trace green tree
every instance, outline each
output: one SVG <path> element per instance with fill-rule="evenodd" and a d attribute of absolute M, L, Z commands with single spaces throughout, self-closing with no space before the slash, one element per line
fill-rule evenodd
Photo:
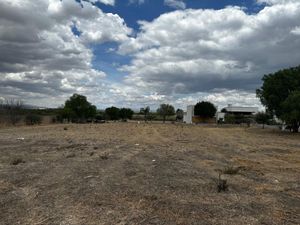
<path fill-rule="evenodd" d="M 157 113 L 163 117 L 163 120 L 164 124 L 167 116 L 171 116 L 175 114 L 175 110 L 173 106 L 168 104 L 161 104 L 159 108 L 157 109 Z"/>
<path fill-rule="evenodd" d="M 113 106 L 105 109 L 105 113 L 111 121 L 112 120 L 119 120 L 120 116 L 120 109 L 116 107 Z"/>
<path fill-rule="evenodd" d="M 213 118 L 215 115 L 217 110 L 215 106 L 210 102 L 203 101 L 196 104 L 194 109 L 194 113 L 196 116 L 200 116 L 206 118 Z"/>
<path fill-rule="evenodd" d="M 292 125 L 293 132 L 298 132 L 300 124 L 300 91 L 293 91 L 282 104 L 282 109 L 283 107 L 282 114 L 282 120 L 283 118 L 285 122 Z"/>
<path fill-rule="evenodd" d="M 300 66 L 292 68 L 281 70 L 272 74 L 264 75 L 262 79 L 263 83 L 262 87 L 256 91 L 257 95 L 260 99 L 262 103 L 267 109 L 269 111 L 276 115 L 279 118 L 283 120 L 293 127 L 293 132 L 298 132 L 299 120 L 295 119 L 289 119 L 295 117 L 295 113 L 299 112 L 297 108 L 296 102 L 293 103 L 288 101 L 284 105 L 284 103 L 288 98 L 295 99 L 298 95 L 293 93 L 296 91 L 300 91 Z M 290 97 L 291 94 L 294 97 Z"/>
<path fill-rule="evenodd" d="M 76 116 L 75 112 L 70 108 L 65 107 L 61 109 L 60 115 L 62 120 L 61 122 L 63 122 L 63 119 L 67 119 L 68 121 L 69 122 L 74 119 L 75 121 Z"/>
<path fill-rule="evenodd" d="M 77 94 L 73 94 L 65 103 L 63 110 L 63 114 L 66 118 L 74 120 L 78 122 L 81 121 L 81 122 L 87 119 L 88 118 L 94 118 L 96 114 L 96 106 L 92 105 L 89 101 L 88 103 L 86 96 L 81 95 Z"/>
<path fill-rule="evenodd" d="M 184 115 L 184 111 L 181 109 L 177 109 L 176 112 L 176 120 L 182 120 Z"/>
<path fill-rule="evenodd" d="M 96 115 L 95 118 L 97 121 L 98 122 L 104 120 L 105 120 L 105 112 L 101 110 L 99 110 Z"/>
<path fill-rule="evenodd" d="M 147 121 L 147 119 L 150 113 L 150 107 L 148 106 L 144 108 L 142 108 L 140 109 L 140 113 L 144 115 L 144 120 Z"/>
<path fill-rule="evenodd" d="M 132 117 L 134 113 L 134 111 L 129 108 L 121 108 L 119 112 L 119 115 L 122 120 L 132 119 Z"/>
<path fill-rule="evenodd" d="M 255 117 L 255 121 L 260 124 L 263 124 L 263 127 L 262 128 L 264 129 L 266 123 L 271 119 L 272 119 L 272 116 L 268 113 L 264 112 L 260 112 L 256 114 Z"/>

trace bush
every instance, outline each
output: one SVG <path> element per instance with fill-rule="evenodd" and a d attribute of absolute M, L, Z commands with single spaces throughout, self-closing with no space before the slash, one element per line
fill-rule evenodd
<path fill-rule="evenodd" d="M 272 119 L 272 116 L 269 114 L 264 112 L 260 112 L 256 114 L 255 119 L 258 124 L 263 124 L 263 130 L 266 123 L 267 125 L 269 121 L 270 120 Z"/>
<path fill-rule="evenodd" d="M 240 167 L 236 167 L 230 166 L 228 167 L 227 167 L 223 170 L 223 174 L 227 174 L 232 175 L 238 174 L 239 170 L 240 172 Z"/>
<path fill-rule="evenodd" d="M 127 119 L 132 119 L 133 113 L 134 115 L 134 111 L 129 108 L 121 108 L 119 111 L 119 116 L 123 121 L 127 121 Z"/>
<path fill-rule="evenodd" d="M 25 121 L 27 125 L 32 125 L 41 124 L 42 120 L 42 117 L 38 115 L 32 114 L 30 114 L 26 116 Z"/>
<path fill-rule="evenodd" d="M 15 158 L 17 159 L 13 159 L 11 163 L 11 165 L 17 165 L 21 163 L 25 163 L 25 161 L 24 160 L 20 158 Z"/>
<path fill-rule="evenodd" d="M 3 114 L 6 115 L 7 119 L 12 125 L 16 125 L 19 121 L 20 122 L 22 117 L 21 116 L 23 108 L 23 102 L 18 100 L 10 99 L 11 100 L 1 101 L 0 102 L 0 109 Z"/>
<path fill-rule="evenodd" d="M 245 123 L 249 125 L 254 122 L 253 116 L 247 116 L 240 114 L 235 114 L 237 115 L 231 114 L 226 114 L 225 117 L 225 123 L 228 124 L 241 124 Z"/>
<path fill-rule="evenodd" d="M 230 124 L 234 124 L 236 122 L 235 117 L 234 115 L 230 114 L 226 114 L 225 117 L 225 123 Z"/>

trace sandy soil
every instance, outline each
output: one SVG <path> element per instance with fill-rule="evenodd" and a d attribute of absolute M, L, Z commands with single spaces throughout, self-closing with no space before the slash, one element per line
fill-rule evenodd
<path fill-rule="evenodd" d="M 26 224 L 30 225 L 106 225 L 157 224 L 161 225 L 224 224 L 300 224 L 300 135 L 290 134 L 272 130 L 264 130 L 256 128 L 230 127 L 213 127 L 164 124 L 110 123 L 106 124 L 61 125 L 9 128 L 0 128 L 0 225 Z M 218 176 L 221 171 L 234 174 L 225 174 L 220 177 L 227 180 L 228 190 L 223 192 L 217 192 Z"/>

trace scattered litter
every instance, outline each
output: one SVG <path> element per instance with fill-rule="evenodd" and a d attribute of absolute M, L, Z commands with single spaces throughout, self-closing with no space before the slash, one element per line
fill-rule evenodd
<path fill-rule="evenodd" d="M 153 159 L 152 162 L 155 162 L 157 160 Z"/>
<path fill-rule="evenodd" d="M 95 178 L 99 178 L 99 176 L 95 176 L 92 175 L 84 177 L 84 179 Z"/>
<path fill-rule="evenodd" d="M 274 181 L 275 183 L 279 183 L 279 182 L 276 178 Z"/>
<path fill-rule="evenodd" d="M 23 137 L 19 137 L 21 138 L 17 138 L 17 140 L 22 140 L 22 141 L 26 139 Z"/>
<path fill-rule="evenodd" d="M 135 144 L 135 146 L 139 146 L 139 144 Z"/>

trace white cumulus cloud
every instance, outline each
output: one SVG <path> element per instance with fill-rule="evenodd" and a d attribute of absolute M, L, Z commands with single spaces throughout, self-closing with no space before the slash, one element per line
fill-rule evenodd
<path fill-rule="evenodd" d="M 90 101 L 101 106 L 126 106 L 136 108 L 149 105 L 154 109 L 159 103 L 170 103 L 178 107 L 183 107 L 201 100 L 208 100 L 220 106 L 224 106 L 229 103 L 240 105 L 259 105 L 259 101 L 255 96 L 255 89 L 260 86 L 262 74 L 273 72 L 282 68 L 299 65 L 300 59 L 300 2 L 295 0 L 257 0 L 268 5 L 256 14 L 248 14 L 240 7 L 229 7 L 220 10 L 204 9 L 184 9 L 183 4 L 172 7 L 183 9 L 161 15 L 152 21 L 139 21 L 140 28 L 135 34 L 118 14 L 105 13 L 93 4 L 96 0 L 77 2 L 73 0 L 41 0 L 37 1 L 25 0 L 0 0 L 0 98 L 20 98 L 33 104 L 56 106 L 64 101 L 71 94 L 75 92 L 87 95 Z M 110 74 L 94 69 L 92 64 L 94 55 L 91 45 L 97 45 L 112 41 L 118 45 L 106 50 L 133 57 L 129 63 L 118 68 L 127 74 L 124 80 L 114 81 L 109 79 Z M 116 1 L 102 0 L 104 4 L 114 5 Z M 81 35 L 75 35 L 72 31 L 73 27 Z M 178 3 L 183 1 L 169 1 Z"/>
<path fill-rule="evenodd" d="M 186 7 L 186 5 L 184 1 L 182 0 L 164 0 L 164 4 L 170 7 L 177 9 L 185 9 Z"/>
<path fill-rule="evenodd" d="M 111 5 L 114 6 L 115 4 L 115 0 L 89 0 L 89 2 L 96 3 L 96 2 L 100 2 L 107 5 Z"/>
<path fill-rule="evenodd" d="M 134 57 L 130 64 L 120 68 L 129 73 L 126 79 L 128 83 L 166 95 L 183 94 L 191 94 L 199 92 L 209 92 L 217 88 L 226 89 L 237 89 L 254 92 L 259 87 L 262 74 L 273 72 L 282 68 L 299 65 L 300 59 L 300 40 L 297 34 L 300 23 L 300 2 L 286 4 L 278 4 L 267 7 L 256 14 L 248 14 L 238 7 L 229 7 L 219 10 L 201 10 L 189 9 L 181 11 L 176 11 L 162 15 L 151 22 L 140 22 L 141 30 L 135 38 L 131 38 L 122 43 L 118 51 L 122 54 L 130 54 Z"/>
<path fill-rule="evenodd" d="M 272 5 L 277 4 L 283 4 L 292 3 L 296 3 L 300 1 L 296 0 L 257 0 L 257 3 L 261 4 L 265 3 L 266 4 Z"/>
<path fill-rule="evenodd" d="M 83 1 L 79 3 L 73 0 L 41 0 L 37 1 L 25 0 L 1 0 L 0 6 L 0 95 L 6 97 L 23 98 L 27 101 L 34 101 L 40 104 L 54 105 L 61 99 L 75 92 L 85 93 L 103 86 L 107 82 L 104 80 L 106 76 L 104 72 L 93 69 L 92 65 L 93 53 L 89 46 L 92 43 L 100 44 L 106 42 L 121 42 L 127 39 L 131 32 L 124 22 L 124 20 L 117 15 L 109 13 L 105 13 L 90 3 Z M 73 34 L 71 29 L 74 25 L 82 33 L 79 37 Z M 53 102 L 49 101 L 53 98 Z"/>

